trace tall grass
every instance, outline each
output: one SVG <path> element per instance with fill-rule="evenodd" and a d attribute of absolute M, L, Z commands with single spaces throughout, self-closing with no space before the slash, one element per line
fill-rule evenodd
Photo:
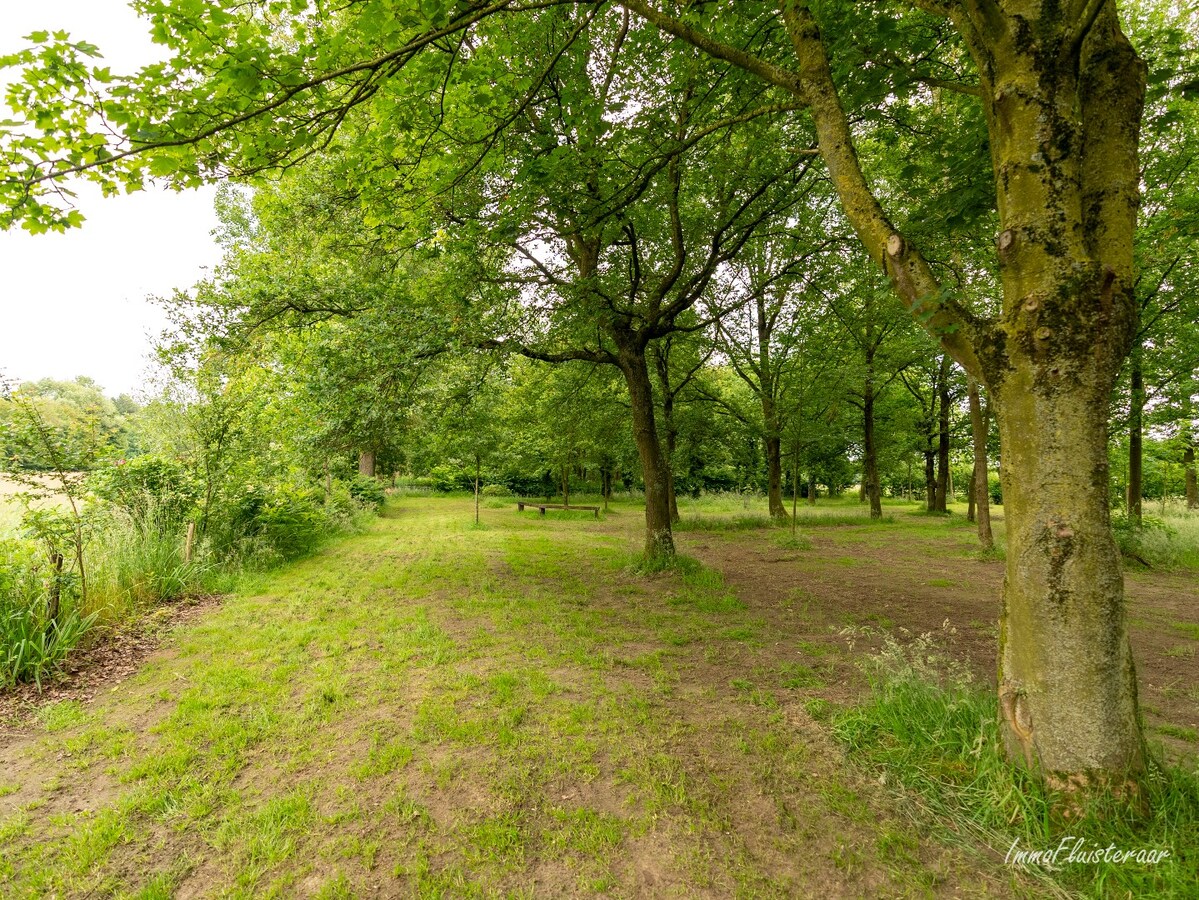
<path fill-rule="evenodd" d="M 372 495 L 365 506 L 359 503 L 342 484 L 327 501 L 322 491 L 285 486 L 244 498 L 224 511 L 224 540 L 197 540 L 189 560 L 185 548 L 187 529 L 186 511 L 159 502 L 152 496 L 142 497 L 136 505 L 121 505 L 94 498 L 84 510 L 86 598 L 77 572 L 54 573 L 46 547 L 15 532 L 8 538 L 0 536 L 0 687 L 24 681 L 40 684 L 78 647 L 100 638 L 104 630 L 123 626 L 154 605 L 229 586 L 246 569 L 265 569 L 280 561 L 311 553 L 332 535 L 360 528 L 376 506 Z M 50 618 L 54 584 L 61 602 L 58 617 Z"/>
<path fill-rule="evenodd" d="M 212 560 L 201 561 L 198 556 L 189 562 L 185 560 L 185 527 L 182 523 L 159 520 L 152 516 L 140 524 L 119 511 L 110 510 L 94 532 L 88 548 L 92 566 L 88 607 L 106 621 L 118 621 L 155 603 L 172 601 L 202 588 L 204 573 L 212 567 Z"/>
<path fill-rule="evenodd" d="M 995 694 L 972 683 L 967 675 L 940 652 L 933 636 L 923 635 L 905 646 L 888 637 L 882 652 L 870 658 L 866 667 L 872 691 L 868 701 L 832 716 L 833 732 L 855 759 L 878 772 L 919 810 L 919 822 L 983 842 L 1010 862 L 1012 850 L 1049 849 L 1082 841 L 1082 850 L 1169 850 L 1169 855 L 1156 864 L 1129 862 L 1068 863 L 1068 854 L 1061 854 L 1056 865 L 1027 866 L 1033 875 L 1066 889 L 1096 896 L 1190 898 L 1199 895 L 1199 772 L 1153 760 L 1147 786 L 1148 813 L 1100 797 L 1069 820 L 1053 813 L 1061 802 L 1035 775 L 1010 765 L 1002 755 Z"/>
<path fill-rule="evenodd" d="M 1199 570 L 1199 511 L 1187 510 L 1182 502 L 1167 505 L 1164 516 L 1153 515 L 1161 509 L 1155 504 L 1147 504 L 1141 523 L 1137 525 L 1125 515 L 1114 516 L 1112 522 L 1116 540 L 1126 557 L 1156 569 L 1177 570 Z"/>

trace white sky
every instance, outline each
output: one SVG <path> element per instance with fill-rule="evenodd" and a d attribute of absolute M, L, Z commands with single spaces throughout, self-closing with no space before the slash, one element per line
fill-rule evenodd
<path fill-rule="evenodd" d="M 210 233 L 217 223 L 212 209 L 215 188 L 179 193 L 158 188 L 105 200 L 88 185 L 78 185 L 76 205 L 87 219 L 83 227 L 64 234 L 31 235 L 18 229 L 0 233 L 0 374 L 20 380 L 92 376 L 112 395 L 124 392 L 137 394 L 143 383 L 151 341 L 166 324 L 161 311 L 146 298 L 191 286 L 220 256 Z M 97 45 L 114 72 L 125 74 L 161 57 L 164 51 L 150 42 L 145 25 L 121 0 L 0 0 L 0 54 L 23 47 L 22 37 L 38 29 L 67 29 L 74 37 Z M 8 115 L 0 93 L 0 119 Z"/>

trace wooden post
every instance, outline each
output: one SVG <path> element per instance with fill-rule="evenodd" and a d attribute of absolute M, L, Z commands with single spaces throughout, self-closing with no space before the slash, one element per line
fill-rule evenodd
<path fill-rule="evenodd" d="M 196 529 L 196 522 L 189 522 L 187 526 L 184 551 L 184 560 L 185 564 L 190 564 L 193 558 Z"/>

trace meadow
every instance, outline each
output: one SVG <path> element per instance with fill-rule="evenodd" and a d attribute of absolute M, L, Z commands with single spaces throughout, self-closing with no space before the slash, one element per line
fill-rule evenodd
<path fill-rule="evenodd" d="M 487 499 L 476 527 L 468 498 L 395 497 L 365 534 L 334 540 L 311 558 L 244 579 L 219 605 L 174 630 L 134 677 L 95 690 L 95 699 L 48 702 L 8 724 L 0 743 L 0 892 L 7 896 L 421 896 L 1194 896 L 1199 877 L 1195 651 L 1199 646 L 1199 587 L 1190 571 L 1129 572 L 1130 609 L 1149 733 L 1166 765 L 1147 822 L 1073 825 L 1086 838 L 1169 846 L 1173 854 L 1159 866 L 1066 866 L 1057 871 L 1004 865 L 1012 841 L 1047 841 L 1044 798 L 995 760 L 983 742 L 994 739 L 994 708 L 989 696 L 1002 561 L 978 554 L 969 524 L 896 503 L 875 523 L 853 501 L 803 508 L 797 532 L 761 521 L 755 504 L 734 496 L 683 502 L 677 568 L 645 575 L 633 555 L 644 520 L 636 503 L 616 502 L 598 521 L 583 513 L 518 513 L 509 499 Z"/>

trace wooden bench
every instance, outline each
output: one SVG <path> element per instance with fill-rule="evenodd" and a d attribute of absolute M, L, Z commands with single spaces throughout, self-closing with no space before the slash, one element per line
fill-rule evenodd
<path fill-rule="evenodd" d="M 595 512 L 595 518 L 598 519 L 600 506 L 578 505 L 567 506 L 562 504 L 548 503 L 543 503 L 531 501 L 518 501 L 518 511 L 524 511 L 526 506 L 537 508 L 540 510 L 540 515 L 544 516 L 547 509 L 576 510 L 589 510 Z"/>

